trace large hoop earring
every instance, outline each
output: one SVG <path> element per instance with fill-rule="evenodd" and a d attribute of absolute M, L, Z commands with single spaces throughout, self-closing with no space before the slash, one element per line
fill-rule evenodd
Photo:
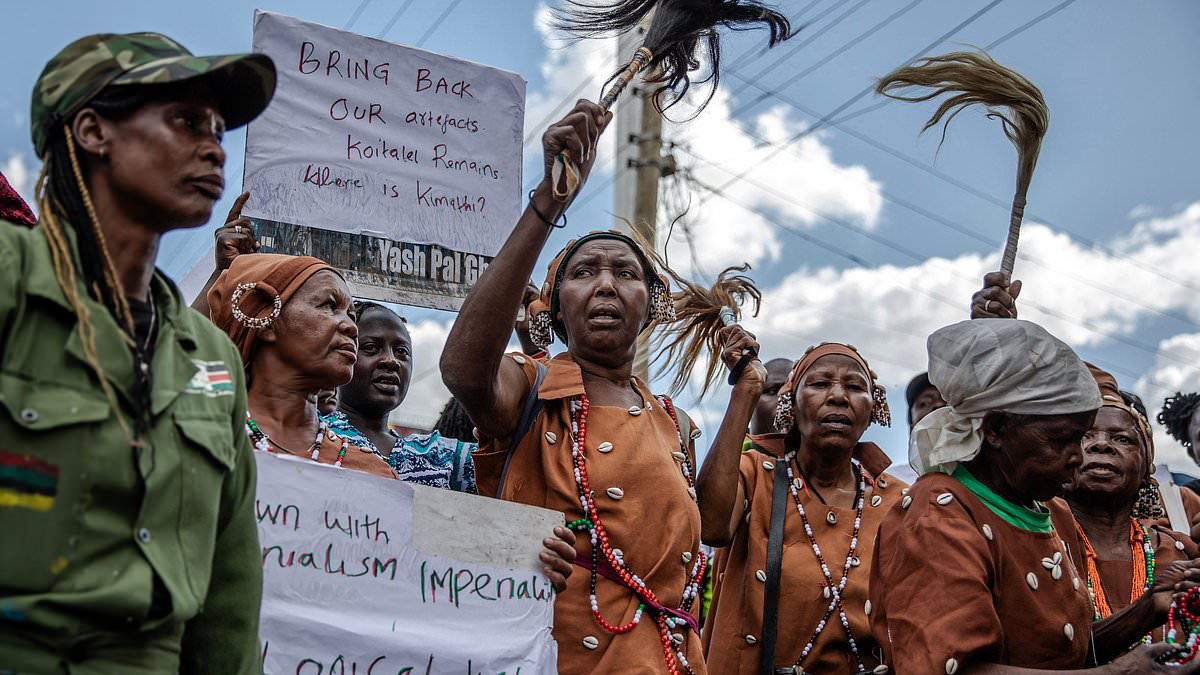
<path fill-rule="evenodd" d="M 232 315 L 242 325 L 251 329 L 263 329 L 271 326 L 281 313 L 282 303 L 280 295 L 276 294 L 273 301 L 274 306 L 271 314 L 265 317 L 249 317 L 240 308 L 241 299 L 245 293 L 258 287 L 256 282 L 238 284 L 230 298 Z"/>

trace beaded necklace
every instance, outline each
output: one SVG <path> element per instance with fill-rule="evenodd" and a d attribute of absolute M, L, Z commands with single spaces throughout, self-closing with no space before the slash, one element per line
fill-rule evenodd
<path fill-rule="evenodd" d="M 270 438 L 255 422 L 247 409 L 245 429 L 257 450 L 264 452 L 276 452 L 278 448 L 284 450 L 288 455 L 293 453 L 273 442 Z M 315 462 L 319 461 L 320 448 L 324 437 L 328 431 L 328 424 L 323 420 L 319 420 L 318 428 L 314 440 L 306 452 L 310 454 L 310 459 Z M 334 463 L 335 467 L 341 468 L 348 448 L 348 441 L 339 438 L 341 442 L 340 448 Z"/>
<path fill-rule="evenodd" d="M 1135 601 L 1153 587 L 1156 567 L 1154 551 L 1148 529 L 1138 521 L 1131 517 L 1129 543 L 1133 568 L 1130 603 Z M 1082 527 L 1076 522 L 1077 531 L 1083 545 L 1085 557 L 1087 586 L 1094 610 L 1094 620 L 1098 621 L 1111 615 L 1112 610 L 1101 581 L 1096 562 L 1097 556 L 1091 543 Z M 1143 643 L 1150 643 L 1150 635 L 1141 638 Z"/>
<path fill-rule="evenodd" d="M 1165 636 L 1165 642 L 1177 648 L 1159 657 L 1158 662 L 1173 665 L 1183 665 L 1193 660 L 1200 648 L 1200 587 L 1194 587 L 1185 592 L 1181 601 L 1173 601 L 1168 611 Z M 1179 637 L 1183 637 L 1183 643 L 1176 642 Z"/>
<path fill-rule="evenodd" d="M 868 670 L 862 660 L 855 637 L 848 620 L 842 598 L 847 583 L 850 569 L 855 565 L 859 534 L 864 508 L 867 477 L 865 470 L 857 463 L 851 462 L 858 475 L 855 503 L 856 514 L 849 548 L 840 579 L 836 584 L 818 543 L 799 494 L 805 484 L 804 477 L 796 475 L 798 468 L 794 470 L 796 452 L 792 451 L 783 457 L 789 481 L 790 491 L 810 543 L 826 581 L 827 596 L 829 603 L 824 614 L 794 665 L 798 669 L 805 658 L 810 654 L 833 612 L 837 611 L 859 670 L 863 672 Z"/>
<path fill-rule="evenodd" d="M 643 580 L 626 565 L 621 552 L 611 546 L 590 486 L 585 451 L 589 402 L 585 393 L 568 403 L 571 427 L 573 470 L 579 501 L 585 516 L 567 525 L 576 532 L 587 532 L 591 545 L 591 567 L 589 583 L 589 600 L 593 616 L 603 629 L 614 634 L 623 634 L 632 630 L 641 620 L 648 607 L 658 627 L 667 668 L 671 675 L 680 675 L 680 666 L 690 675 L 694 672 L 681 649 L 684 641 L 682 635 L 671 633 L 673 629 L 686 625 L 686 621 L 654 608 L 661 605 L 654 593 Z M 623 625 L 613 625 L 603 618 L 596 595 L 600 554 L 613 569 L 623 584 L 642 600 L 631 621 Z M 701 552 L 696 555 L 688 583 L 682 593 L 679 610 L 688 613 L 697 597 L 707 564 L 706 556 Z M 674 408 L 669 398 L 663 395 L 658 399 L 674 423 L 683 460 L 674 455 L 689 486 L 688 493 L 695 500 L 695 491 L 693 474 Z"/>

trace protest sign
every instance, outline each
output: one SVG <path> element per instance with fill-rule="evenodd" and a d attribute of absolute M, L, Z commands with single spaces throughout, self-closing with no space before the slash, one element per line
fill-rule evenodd
<path fill-rule="evenodd" d="M 543 538 L 564 521 L 562 513 L 397 481 L 274 454 L 256 453 L 258 469 L 256 508 L 264 577 L 261 631 L 265 675 L 554 675 L 558 649 L 552 637 L 554 593 L 537 560 Z"/>
<path fill-rule="evenodd" d="M 273 103 L 248 127 L 244 187 L 252 193 L 243 213 L 253 221 L 263 252 L 315 255 L 342 271 L 357 296 L 455 311 L 506 238 L 520 213 L 525 81 L 516 74 L 267 12 L 255 12 L 252 49 L 273 57 L 279 75 Z"/>

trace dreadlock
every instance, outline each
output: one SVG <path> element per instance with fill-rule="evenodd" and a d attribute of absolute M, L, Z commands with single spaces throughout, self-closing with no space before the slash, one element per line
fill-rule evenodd
<path fill-rule="evenodd" d="M 433 428 L 443 437 L 466 441 L 474 440 L 474 431 L 475 425 L 460 402 L 452 397 L 445 405 Z"/>
<path fill-rule="evenodd" d="M 1188 449 L 1192 449 L 1192 441 L 1187 437 L 1191 418 L 1200 403 L 1200 393 L 1178 393 L 1165 399 L 1161 410 L 1157 416 L 1157 421 L 1164 426 L 1169 435 L 1174 438 Z"/>
<path fill-rule="evenodd" d="M 107 378 L 96 347 L 96 332 L 90 312 L 77 291 L 80 278 L 93 299 L 106 308 L 121 328 L 125 340 L 132 348 L 135 344 L 135 328 L 128 302 L 119 281 L 83 173 L 70 121 L 59 128 L 51 129 L 35 194 L 40 214 L 39 224 L 49 244 L 55 277 L 66 299 L 76 316 L 84 357 L 92 369 L 120 425 L 134 443 L 136 436 L 120 411 L 116 395 Z M 146 104 L 169 96 L 174 90 L 167 85 L 109 87 L 101 92 L 86 105 L 104 119 L 116 121 L 127 119 Z M 73 250 L 66 232 L 68 228 L 75 234 L 76 245 Z"/>

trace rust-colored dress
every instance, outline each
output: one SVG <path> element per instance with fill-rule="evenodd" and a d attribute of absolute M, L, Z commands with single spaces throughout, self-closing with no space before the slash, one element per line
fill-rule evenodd
<path fill-rule="evenodd" d="M 982 501 L 956 477 L 933 472 L 918 479 L 899 506 L 890 511 L 880 526 L 871 581 L 872 628 L 884 651 L 888 665 L 896 675 L 928 675 L 960 671 L 977 662 L 1054 670 L 1082 668 L 1087 660 L 1092 611 L 1085 584 L 1065 543 L 1044 513 L 1034 516 L 1043 532 L 1013 524 Z M 1055 515 L 1054 522 L 1074 522 L 1069 511 Z M 1064 511 L 1065 504 L 1047 503 L 1050 511 Z M 1022 508 L 1007 502 L 1009 509 Z"/>
<path fill-rule="evenodd" d="M 360 471 L 383 477 L 396 479 L 397 477 L 385 460 L 370 450 L 353 445 L 349 445 L 342 464 L 342 468 Z M 331 431 L 327 431 L 321 442 L 317 462 L 321 464 L 334 464 L 341 449 L 342 439 Z M 276 446 L 272 451 L 307 458 L 307 454 L 301 455 Z"/>
<path fill-rule="evenodd" d="M 1096 558 L 1096 567 L 1109 605 L 1114 614 L 1132 603 L 1132 587 L 1133 565 L 1132 560 L 1109 560 Z M 1146 525 L 1155 547 L 1154 559 L 1156 569 L 1162 569 L 1174 562 L 1190 560 L 1200 556 L 1200 550 L 1188 535 L 1176 532 L 1147 521 Z M 1065 537 L 1076 566 L 1086 583 L 1085 547 L 1076 532 L 1072 538 Z M 1163 640 L 1164 628 L 1159 628 L 1150 633 L 1155 642 Z M 1056 522 L 1056 528 L 1060 531 L 1065 529 Z"/>
<path fill-rule="evenodd" d="M 726 675 L 757 675 L 759 668 L 764 599 L 766 556 L 772 504 L 774 472 L 786 470 L 780 459 L 787 454 L 781 433 L 750 437 L 755 447 L 741 455 L 739 470 L 748 512 L 720 557 L 711 608 L 704 632 L 705 657 L 710 673 Z M 827 583 L 789 491 L 785 513 L 777 638 L 774 663 L 785 668 L 796 663 L 831 602 L 823 595 Z M 858 541 L 858 566 L 852 566 L 843 592 L 844 606 L 858 648 L 868 671 L 881 663 L 866 613 L 874 532 L 892 504 L 900 500 L 905 483 L 883 472 L 891 461 L 875 444 L 861 443 L 854 454 L 873 481 L 868 480 Z M 827 507 L 813 492 L 801 490 L 799 495 L 835 584 L 840 581 L 852 539 L 856 508 Z M 800 664 L 806 672 L 836 675 L 859 671 L 838 613 L 830 614 L 809 655 Z M 829 523 L 829 513 L 835 514 L 836 523 Z"/>
<path fill-rule="evenodd" d="M 687 453 L 681 455 L 679 437 L 673 420 L 639 379 L 633 382 L 644 403 L 642 408 L 590 406 L 584 447 L 590 484 L 611 546 L 622 550 L 626 565 L 645 582 L 663 606 L 677 609 L 699 555 L 700 525 L 699 511 L 682 469 L 685 460 L 689 467 L 695 466 L 692 438 L 686 439 Z M 568 353 L 552 358 L 538 394 L 545 407 L 512 454 L 500 498 L 562 511 L 568 522 L 584 518 L 572 463 L 569 402 L 584 393 L 582 373 Z M 648 611 L 631 631 L 618 635 L 607 632 L 592 615 L 589 600 L 589 570 L 577 566 L 565 591 L 556 598 L 554 635 L 559 649 L 559 674 L 612 673 L 635 675 L 663 674 L 668 671 L 658 628 Z M 625 625 L 633 619 L 640 603 L 638 597 L 623 584 L 598 575 L 596 592 L 601 615 L 611 625 Z M 481 495 L 496 495 L 510 440 L 483 437 L 474 456 L 477 484 Z M 706 675 L 698 636 L 685 626 L 672 631 L 683 639 L 681 648 L 696 675 Z M 537 372 L 533 359 L 522 355 L 508 356 L 524 369 L 532 388 Z M 583 560 L 591 560 L 591 545 L 585 533 L 577 539 L 577 550 Z"/>

